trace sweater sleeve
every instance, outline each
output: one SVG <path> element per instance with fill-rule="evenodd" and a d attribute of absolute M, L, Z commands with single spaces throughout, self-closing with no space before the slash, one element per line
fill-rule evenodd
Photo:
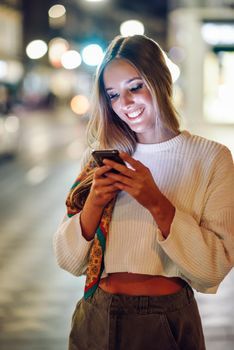
<path fill-rule="evenodd" d="M 234 262 L 234 170 L 232 157 L 230 152 L 225 146 L 216 159 L 215 167 L 204 197 L 204 208 L 199 222 L 190 214 L 183 211 L 179 208 L 176 208 L 176 212 L 171 227 L 169 236 L 165 239 L 158 228 L 157 235 L 158 242 L 167 255 L 174 261 L 182 275 L 195 286 L 199 286 L 199 289 L 211 289 L 218 286 L 233 266 Z"/>
<path fill-rule="evenodd" d="M 80 222 L 80 213 L 79 213 L 69 218 L 66 213 L 63 219 L 54 235 L 53 240 L 53 244 L 55 256 L 59 266 L 65 270 L 77 276 L 79 276 L 85 273 L 87 267 L 90 249 L 94 240 L 88 241 L 83 237 Z M 81 161 L 81 169 L 83 168 L 88 159 L 90 155 L 90 148 L 85 153 Z"/>
<path fill-rule="evenodd" d="M 85 273 L 87 267 L 89 252 L 93 241 L 88 241 L 83 237 L 80 224 L 80 213 L 79 213 L 70 218 L 66 215 L 59 226 L 54 236 L 53 242 L 55 255 L 59 266 L 63 269 L 77 276 L 79 276 Z"/>

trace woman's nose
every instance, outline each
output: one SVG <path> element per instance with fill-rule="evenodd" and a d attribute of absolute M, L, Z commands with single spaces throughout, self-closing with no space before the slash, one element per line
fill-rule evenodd
<path fill-rule="evenodd" d="M 134 104 L 134 100 L 132 95 L 131 92 L 127 92 L 123 94 L 120 98 L 121 103 L 121 107 L 127 109 L 133 105 Z"/>

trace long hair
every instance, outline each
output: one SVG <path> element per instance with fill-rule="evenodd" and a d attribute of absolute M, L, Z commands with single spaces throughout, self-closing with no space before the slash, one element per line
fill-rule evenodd
<path fill-rule="evenodd" d="M 165 60 L 165 55 L 163 51 L 157 43 L 148 37 L 141 35 L 134 35 L 136 36 L 126 37 L 116 36 L 107 49 L 106 53 L 102 62 L 97 71 L 94 87 L 92 116 L 88 126 L 88 140 L 91 145 L 97 140 L 101 148 L 107 149 L 110 148 L 117 148 L 126 152 L 132 154 L 136 148 L 137 140 L 136 134 L 131 130 L 127 124 L 118 117 L 111 107 L 110 101 L 105 89 L 103 76 L 106 67 L 110 62 L 116 58 L 121 58 L 126 60 L 133 65 L 142 77 L 152 96 L 154 104 L 159 106 L 161 122 L 165 128 L 178 134 L 179 128 L 178 114 L 173 104 L 172 99 L 173 90 L 172 87 L 172 77 Z"/>
<path fill-rule="evenodd" d="M 135 67 L 143 79 L 151 94 L 155 106 L 157 105 L 159 109 L 161 122 L 164 128 L 176 133 L 178 133 L 179 129 L 178 115 L 172 103 L 172 78 L 165 60 L 165 54 L 158 44 L 153 40 L 143 35 L 136 35 L 129 37 L 125 37 L 119 36 L 115 37 L 108 47 L 102 62 L 97 71 L 94 86 L 91 116 L 87 129 L 88 145 L 98 144 L 99 149 L 109 149 L 116 148 L 132 155 L 136 148 L 137 140 L 137 136 L 124 121 L 121 120 L 111 107 L 110 100 L 106 92 L 104 84 L 104 73 L 105 69 L 110 62 L 117 58 L 121 58 L 126 60 Z M 74 197 L 79 201 L 77 194 L 82 187 L 82 183 L 73 191 Z M 92 180 L 92 172 L 85 184 L 91 186 Z"/>

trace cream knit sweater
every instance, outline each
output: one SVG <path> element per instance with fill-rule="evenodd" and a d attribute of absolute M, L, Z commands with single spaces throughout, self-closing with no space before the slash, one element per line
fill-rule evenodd
<path fill-rule="evenodd" d="M 114 210 L 107 241 L 105 255 L 105 268 L 102 278 L 109 273 L 120 272 L 138 273 L 153 275 L 176 276 L 185 280 L 198 291 L 205 293 L 215 293 L 220 283 L 233 266 L 234 260 L 234 168 L 231 153 L 225 146 L 198 136 L 191 135 L 185 130 L 179 135 L 168 141 L 157 144 L 138 144 L 133 157 L 141 162 L 150 169 L 156 183 L 162 192 L 176 208 L 175 216 L 173 220 L 168 238 L 164 239 L 153 218 L 149 212 L 125 192 L 121 192 L 118 196 Z M 71 218 L 65 217 L 54 236 L 54 249 L 59 266 L 77 276 L 85 273 L 89 252 L 92 242 L 86 241 L 82 235 L 79 219 L 79 213 Z"/>

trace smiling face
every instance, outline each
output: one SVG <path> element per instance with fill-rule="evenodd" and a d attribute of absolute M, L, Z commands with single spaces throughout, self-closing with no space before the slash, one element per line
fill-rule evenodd
<path fill-rule="evenodd" d="M 105 89 L 110 99 L 111 107 L 121 120 L 123 120 L 137 135 L 138 141 L 142 143 L 154 143 L 156 135 L 155 136 L 156 116 L 157 113 L 154 107 L 152 96 L 143 79 L 134 66 L 124 59 L 115 59 L 109 63 L 105 69 L 104 74 L 104 81 Z"/>

